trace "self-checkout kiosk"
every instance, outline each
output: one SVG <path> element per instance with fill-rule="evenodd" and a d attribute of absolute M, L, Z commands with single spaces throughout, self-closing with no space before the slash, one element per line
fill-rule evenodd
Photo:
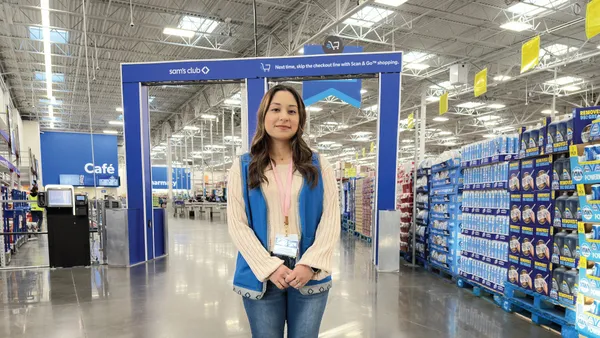
<path fill-rule="evenodd" d="M 77 266 L 90 266 L 89 216 L 87 195 L 79 194 L 75 194 L 73 186 L 59 185 L 49 185 L 45 187 L 45 193 L 40 193 L 38 200 L 40 207 L 45 207 L 47 215 L 49 258 L 50 267 L 53 268 L 61 267 L 65 268 Z"/>

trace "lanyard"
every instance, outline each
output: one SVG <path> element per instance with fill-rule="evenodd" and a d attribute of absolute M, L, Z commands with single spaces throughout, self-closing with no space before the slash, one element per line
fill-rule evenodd
<path fill-rule="evenodd" d="M 291 204 L 292 181 L 293 175 L 293 160 L 291 160 L 289 166 L 287 184 L 285 191 L 279 176 L 279 175 L 275 168 L 275 164 L 272 160 L 271 163 L 275 179 L 278 189 L 281 201 L 281 205 L 284 217 L 284 223 L 286 231 L 286 237 L 287 235 L 289 222 L 288 221 L 289 211 Z"/>

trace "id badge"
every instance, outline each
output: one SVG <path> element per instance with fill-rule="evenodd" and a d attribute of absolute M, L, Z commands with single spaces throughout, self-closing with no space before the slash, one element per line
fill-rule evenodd
<path fill-rule="evenodd" d="M 286 256 L 294 258 L 297 256 L 299 244 L 299 240 L 297 234 L 286 236 L 278 234 L 275 239 L 275 243 L 273 251 L 273 254 Z"/>

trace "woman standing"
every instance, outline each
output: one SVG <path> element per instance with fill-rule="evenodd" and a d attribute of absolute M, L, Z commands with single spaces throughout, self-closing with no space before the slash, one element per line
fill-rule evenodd
<path fill-rule="evenodd" d="M 333 169 L 326 159 L 311 150 L 302 137 L 307 116 L 305 106 L 297 91 L 288 86 L 276 85 L 266 93 L 259 108 L 256 134 L 253 139 L 250 152 L 234 162 L 229 174 L 228 228 L 233 241 L 239 251 L 233 283 L 235 292 L 243 296 L 243 302 L 250 324 L 253 338 L 281 338 L 284 334 L 284 326 L 287 321 L 289 338 L 317 338 L 329 291 L 332 285 L 331 276 L 331 257 L 340 233 L 340 216 L 338 190 Z"/>

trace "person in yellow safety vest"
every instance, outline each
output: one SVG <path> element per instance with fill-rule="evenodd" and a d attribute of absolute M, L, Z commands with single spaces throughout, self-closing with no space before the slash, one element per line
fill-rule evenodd
<path fill-rule="evenodd" d="M 38 191 L 37 187 L 34 186 L 31 190 L 28 199 L 36 202 L 31 202 L 30 205 L 30 210 L 32 217 L 32 221 L 37 223 L 37 230 L 39 233 L 42 229 L 43 215 L 43 208 L 39 207 L 37 203 L 38 197 Z"/>

